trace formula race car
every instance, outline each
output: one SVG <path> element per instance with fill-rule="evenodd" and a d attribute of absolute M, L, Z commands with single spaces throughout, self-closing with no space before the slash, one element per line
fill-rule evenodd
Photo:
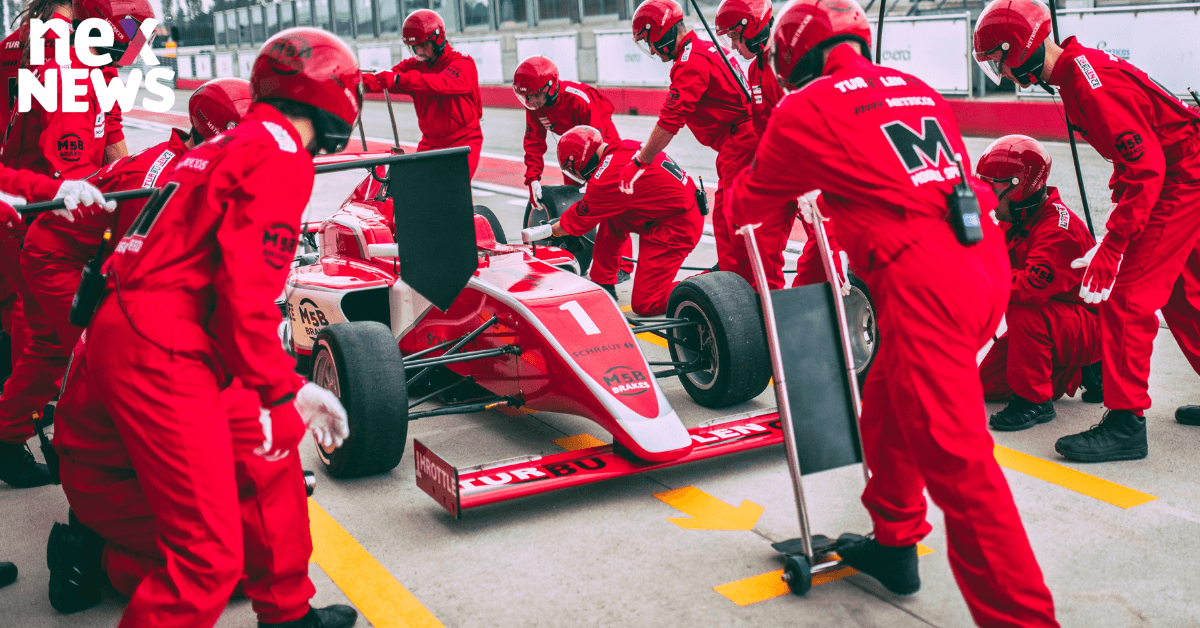
<path fill-rule="evenodd" d="M 498 221 L 486 207 L 472 206 L 464 148 L 405 155 L 327 157 L 317 172 L 368 165 L 371 172 L 334 214 L 305 230 L 305 244 L 288 279 L 281 336 L 285 346 L 297 358 L 297 370 L 341 397 L 350 418 L 350 436 L 340 448 L 318 451 L 327 471 L 336 478 L 386 473 L 400 462 L 406 443 L 408 422 L 424 417 L 519 407 L 578 415 L 590 419 L 612 434 L 614 444 L 547 457 L 532 457 L 458 470 L 415 441 L 418 484 L 457 517 L 461 509 L 781 442 L 782 435 L 774 412 L 687 429 L 660 389 L 657 378 L 677 376 L 696 403 L 713 408 L 735 405 L 760 395 L 769 383 L 771 370 L 757 297 L 749 285 L 732 273 L 709 273 L 682 281 L 670 297 L 668 318 L 628 319 L 604 290 L 580 276 L 579 260 L 562 248 L 536 244 L 509 244 Z M 634 334 L 654 334 L 669 342 L 671 361 L 647 362 Z"/>

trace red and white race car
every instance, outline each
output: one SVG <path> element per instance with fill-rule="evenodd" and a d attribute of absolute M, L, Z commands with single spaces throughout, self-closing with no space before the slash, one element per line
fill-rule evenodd
<path fill-rule="evenodd" d="M 392 195 L 410 175 L 405 160 L 375 167 L 337 211 L 307 232 L 307 253 L 300 254 L 288 280 L 282 337 L 302 373 L 339 396 L 349 413 L 351 433 L 341 448 L 319 451 L 328 472 L 337 478 L 385 473 L 401 462 L 409 420 L 518 406 L 587 417 L 612 435 L 614 444 L 544 457 L 534 456 L 458 470 L 418 442 L 414 443 L 418 484 L 457 517 L 463 509 L 782 442 L 775 412 L 733 418 L 716 424 L 687 429 L 657 384 L 660 377 L 678 376 L 693 400 L 707 407 L 724 407 L 750 400 L 766 390 L 771 370 L 757 297 L 751 287 L 733 273 L 708 273 L 682 281 L 671 295 L 667 318 L 628 319 L 607 292 L 579 275 L 578 261 L 564 249 L 536 244 L 508 244 L 497 219 L 486 207 L 471 207 L 468 177 L 447 175 L 437 186 L 445 200 L 429 221 L 460 213 L 472 216 L 475 269 L 443 311 L 406 282 L 403 244 L 454 235 L 427 229 L 410 193 Z M 634 334 L 652 333 L 669 341 L 671 362 L 649 363 Z M 408 258 L 406 265 L 430 265 L 435 275 L 446 261 Z M 344 156 L 328 162 L 353 162 L 365 156 Z M 455 247 L 438 245 L 427 250 L 438 252 Z M 436 160 L 436 151 L 418 154 Z"/>

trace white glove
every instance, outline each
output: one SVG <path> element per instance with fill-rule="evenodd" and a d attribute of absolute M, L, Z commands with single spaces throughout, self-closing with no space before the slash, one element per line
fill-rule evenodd
<path fill-rule="evenodd" d="M 539 180 L 535 180 L 530 182 L 528 187 L 529 191 L 529 197 L 531 206 L 535 209 L 545 209 L 541 202 L 542 194 L 542 187 Z"/>
<path fill-rule="evenodd" d="M 848 279 L 849 268 L 848 263 L 848 254 L 844 251 L 838 251 L 838 255 L 834 257 L 835 264 L 840 264 L 839 289 L 840 294 L 844 297 L 849 296 L 851 289 L 851 285 Z"/>
<path fill-rule="evenodd" d="M 817 197 L 822 193 L 819 189 L 808 192 L 797 198 L 797 201 L 803 220 L 809 224 L 814 224 L 815 217 L 821 215 L 817 205 Z"/>
<path fill-rule="evenodd" d="M 55 200 L 62 199 L 66 209 L 53 211 L 57 215 L 62 216 L 70 221 L 74 220 L 73 212 L 77 207 L 94 205 L 99 206 L 110 212 L 114 211 L 118 204 L 114 201 L 106 201 L 101 191 L 90 183 L 79 180 L 69 180 L 62 183 L 56 195 Z"/>
<path fill-rule="evenodd" d="M 1103 239 L 1082 257 L 1073 261 L 1070 266 L 1075 269 L 1085 268 L 1079 295 L 1087 304 L 1097 304 L 1108 299 L 1114 286 L 1123 259 L 1124 245 L 1114 238 L 1114 242 L 1107 242 Z"/>
<path fill-rule="evenodd" d="M 349 435 L 349 429 L 347 413 L 337 397 L 332 392 L 308 381 L 298 392 L 295 399 L 296 408 L 308 429 L 318 443 L 327 448 L 340 447 Z"/>

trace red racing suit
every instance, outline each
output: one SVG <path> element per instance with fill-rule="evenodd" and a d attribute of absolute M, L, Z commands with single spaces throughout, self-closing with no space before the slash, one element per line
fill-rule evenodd
<path fill-rule="evenodd" d="M 862 498 L 873 519 L 875 536 L 884 546 L 909 546 L 929 533 L 924 489 L 944 512 L 951 567 L 976 623 L 981 626 L 1057 626 L 1052 603 L 1004 476 L 993 455 L 994 444 L 984 421 L 985 409 L 975 356 L 996 330 L 1009 297 L 1010 270 L 1000 230 L 989 220 L 983 220 L 984 241 L 964 247 L 948 222 L 947 196 L 960 179 L 952 155 L 967 155 L 954 115 L 942 97 L 915 77 L 872 64 L 849 45 L 837 45 L 830 51 L 823 75 L 781 101 L 755 154 L 754 164 L 737 182 L 732 199 L 734 206 L 774 207 L 818 187 L 853 267 L 867 284 L 877 311 L 879 350 L 864 386 L 860 429 L 866 463 L 873 473 Z M 995 206 L 995 198 L 987 187 L 972 180 L 984 214 Z"/>
<path fill-rule="evenodd" d="M 979 369 L 986 400 L 997 401 L 1016 394 L 1029 401 L 1040 403 L 1075 393 L 1079 386 L 1082 368 L 1099 360 L 1099 321 L 1095 308 L 1085 305 L 1078 293 L 1084 270 L 1071 268 L 1072 261 L 1081 258 L 1096 242 L 1083 221 L 1063 204 L 1056 188 L 1050 187 L 1044 202 L 1019 224 L 1003 223 L 1012 271 L 1010 300 L 1006 315 L 1007 331 L 990 349 Z"/>
<path fill-rule="evenodd" d="M 469 160 L 470 173 L 473 178 L 479 162 L 483 138 L 480 123 L 482 108 L 477 67 L 471 57 L 447 46 L 433 64 L 428 64 L 415 57 L 404 59 L 389 72 L 378 73 L 382 84 L 396 85 L 388 91 L 410 95 L 413 99 L 422 138 L 418 145 L 418 151 L 432 150 L 468 145 L 471 149 Z"/>
<path fill-rule="evenodd" d="M 732 239 L 734 220 L 725 207 L 725 190 L 752 158 L 758 137 L 754 130 L 751 108 L 740 87 L 721 58 L 721 53 L 728 57 L 729 52 L 712 43 L 699 39 L 695 32 L 689 32 L 683 38 L 679 54 L 670 71 L 671 81 L 667 98 L 656 125 L 675 135 L 685 124 L 700 143 L 717 151 L 716 168 L 718 179 L 711 215 L 719 265 L 722 270 L 735 270 L 753 284 L 744 246 Z M 741 80 L 745 80 L 738 65 L 729 61 Z"/>
<path fill-rule="evenodd" d="M 115 241 L 128 229 L 145 204 L 145 198 L 122 202 L 114 214 L 98 209 L 70 221 L 51 214 L 40 215 L 26 233 L 20 263 L 27 286 L 43 316 L 26 320 L 31 336 L 29 346 L 15 362 L 13 372 L 0 398 L 0 440 L 10 435 L 27 439 L 34 434 L 33 412 L 40 410 L 59 393 L 58 382 L 66 369 L 69 355 L 83 330 L 69 323 L 70 306 L 79 284 L 80 274 L 87 261 L 101 251 L 104 230 L 111 228 L 114 242 L 108 245 L 105 254 L 111 253 Z M 179 159 L 187 150 L 187 133 L 176 129 L 169 141 L 109 165 L 94 176 L 91 182 L 105 192 L 157 186 L 170 175 Z"/>
<path fill-rule="evenodd" d="M 1053 70 L 1049 83 L 1059 86 L 1066 114 L 1100 155 L 1115 164 L 1110 186 L 1116 206 L 1110 214 L 1105 238 L 1108 243 L 1124 245 L 1125 251 L 1109 299 L 1099 304 L 1105 408 L 1142 413 L 1152 405 L 1147 391 L 1153 342 L 1160 328 L 1154 311 L 1161 309 L 1171 331 L 1194 370 L 1200 373 L 1200 138 L 1200 116 L 1136 67 L 1103 51 L 1083 47 L 1073 37 L 1063 41 L 1063 51 Z"/>
<path fill-rule="evenodd" d="M 631 140 L 610 145 L 599 166 L 588 183 L 583 198 L 562 215 L 559 225 L 569 234 L 581 236 L 600 224 L 589 278 L 599 284 L 614 284 L 617 273 L 616 254 L 622 241 L 627 241 L 630 233 L 639 233 L 639 266 L 634 281 L 631 303 L 634 312 L 642 317 L 665 313 L 670 292 L 677 283 L 675 279 L 684 261 L 698 243 L 703 229 L 703 219 L 696 204 L 696 188 L 688 175 L 663 152 L 647 166 L 632 196 L 619 191 L 620 171 L 640 151 L 640 143 Z"/>
<path fill-rule="evenodd" d="M 239 473 L 258 473 L 245 465 L 248 443 L 238 435 L 246 420 L 222 408 L 222 392 L 235 377 L 261 409 L 290 402 L 302 384 L 275 335 L 282 318 L 274 302 L 281 291 L 295 250 L 300 219 L 311 194 L 314 172 L 311 158 L 290 122 L 267 104 L 254 104 L 239 126 L 210 139 L 180 160 L 171 181 L 180 185 L 173 199 L 157 213 L 142 212 L 107 262 L 108 290 L 89 327 L 81 362 L 95 366 L 68 375 L 59 411 L 65 424 L 83 424 L 98 406 L 112 420 L 153 515 L 164 563 L 150 572 L 134 592 L 120 626 L 213 626 L 245 568 L 251 580 L 270 581 L 273 572 L 304 570 L 302 589 L 312 595 L 307 576 L 308 544 L 275 544 L 265 550 L 267 563 L 251 563 L 256 557 L 239 516 Z M 268 465 L 274 488 L 246 496 L 271 511 L 271 517 L 304 531 L 308 517 L 295 452 Z M 293 621 L 308 612 L 307 600 L 297 594 L 286 608 L 275 608 L 259 621 Z M 114 465 L 80 456 L 83 464 L 105 467 Z M 73 456 L 70 442 L 64 442 L 64 454 Z"/>

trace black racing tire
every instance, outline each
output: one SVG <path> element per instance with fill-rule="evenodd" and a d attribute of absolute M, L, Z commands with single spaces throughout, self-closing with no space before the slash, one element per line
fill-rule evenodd
<path fill-rule="evenodd" d="M 408 401 L 404 363 L 395 339 L 387 325 L 374 321 L 357 321 L 330 325 L 322 329 L 315 342 L 311 381 L 330 390 L 339 397 L 348 414 L 350 434 L 340 448 L 326 449 L 318 444 L 318 453 L 328 473 L 335 478 L 349 478 L 386 473 L 395 468 L 401 460 L 407 439 Z"/>
<path fill-rule="evenodd" d="M 858 382 L 860 388 L 864 383 L 878 351 L 878 330 L 875 309 L 872 302 L 869 289 L 864 281 L 850 272 L 849 279 L 852 294 L 844 298 L 845 309 L 850 338 L 851 350 Z"/>
<path fill-rule="evenodd" d="M 545 209 L 535 209 L 527 201 L 523 222 L 524 228 L 532 227 L 552 223 L 583 197 L 578 187 L 566 185 L 559 186 L 543 186 L 541 200 Z M 547 240 L 547 244 L 565 249 L 573 254 L 579 263 L 581 275 L 586 276 L 592 259 L 593 246 L 598 230 L 594 229 L 584 236 L 569 236 Z"/>
<path fill-rule="evenodd" d="M 484 217 L 489 223 L 493 232 L 496 242 L 500 244 L 507 244 L 507 239 L 499 220 L 495 215 L 488 207 L 476 204 L 473 208 L 474 213 Z"/>
<path fill-rule="evenodd" d="M 714 272 L 691 277 L 678 284 L 670 295 L 667 308 L 667 317 L 694 320 L 699 325 L 674 329 L 671 333 L 694 347 L 701 346 L 710 367 L 705 370 L 679 375 L 679 379 L 687 392 L 699 405 L 710 408 L 723 408 L 753 399 L 763 392 L 769 384 L 772 374 L 769 351 L 758 297 L 747 282 L 733 272 Z M 699 357 L 697 353 L 674 343 L 669 343 L 672 361 L 690 362 Z"/>

